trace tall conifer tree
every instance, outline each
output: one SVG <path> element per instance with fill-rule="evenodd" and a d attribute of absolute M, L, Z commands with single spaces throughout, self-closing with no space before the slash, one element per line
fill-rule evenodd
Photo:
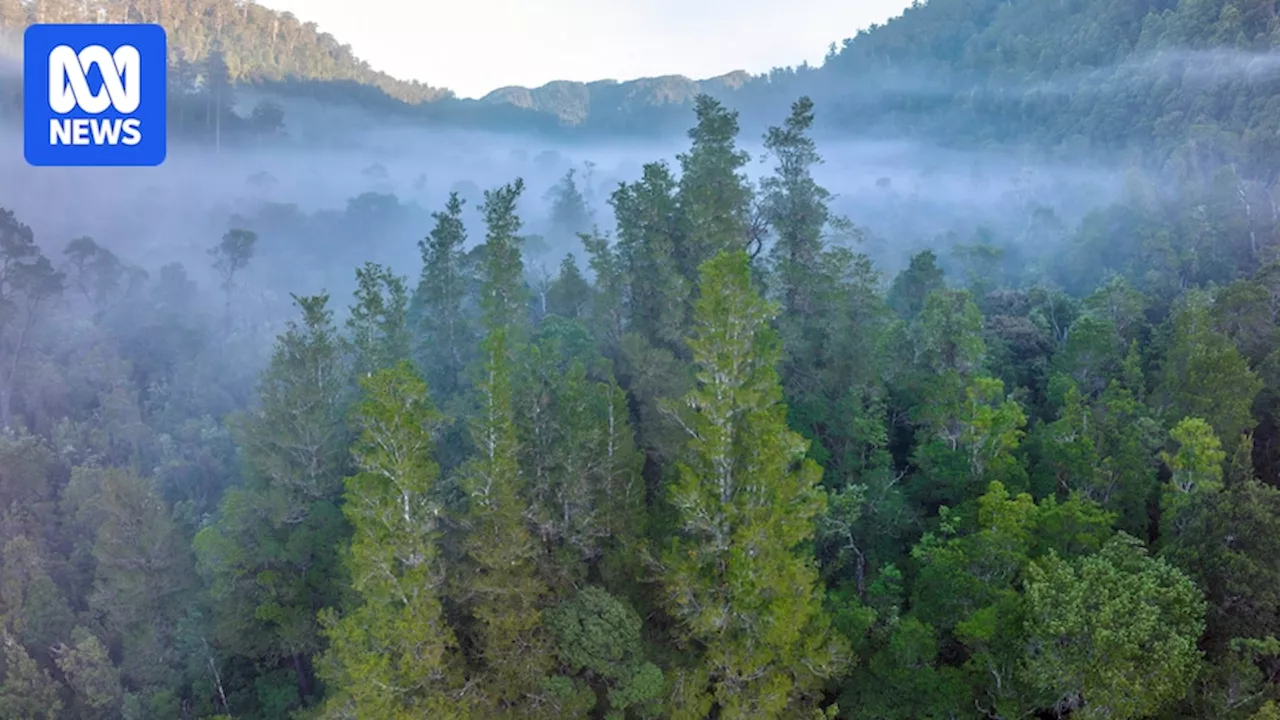
<path fill-rule="evenodd" d="M 365 398 L 356 414 L 362 433 L 353 451 L 359 472 L 347 479 L 344 512 L 355 532 L 346 561 L 360 604 L 340 620 L 330 612 L 323 618 L 331 644 L 324 669 L 336 691 L 330 695 L 329 708 L 336 715 L 398 719 L 425 717 L 446 719 L 467 717 L 466 706 L 456 693 L 461 684 L 455 636 L 445 619 L 439 592 L 444 579 L 437 546 L 439 510 L 431 494 L 439 472 L 434 460 L 432 433 L 439 417 L 429 401 L 426 386 L 406 361 L 361 380 Z"/>
<path fill-rule="evenodd" d="M 517 233 L 521 225 L 514 206 L 524 186 L 520 181 L 486 193 L 484 212 L 488 229 L 482 273 L 481 304 L 486 337 L 481 346 L 482 364 L 477 385 L 478 405 L 472 428 L 472 441 L 479 452 L 460 469 L 461 483 L 470 500 L 465 548 L 469 569 L 463 580 L 463 596 L 474 620 L 474 643 L 487 710 L 503 717 L 537 717 L 536 708 L 551 712 L 549 705 L 538 702 L 554 659 L 541 620 L 541 607 L 548 590 L 537 574 L 538 547 L 525 521 L 525 479 L 520 472 L 518 431 L 515 419 L 512 387 L 514 338 L 525 329 L 526 307 L 524 302 L 523 265 Z"/>
<path fill-rule="evenodd" d="M 715 706 L 720 718 L 792 718 L 817 709 L 813 698 L 822 680 L 838 670 L 844 653 L 828 627 L 817 568 L 799 547 L 813 537 L 816 519 L 823 511 L 826 498 L 819 487 L 821 469 L 805 456 L 808 443 L 789 429 L 776 368 L 780 349 L 770 321 L 776 309 L 753 292 L 747 253 L 723 252 L 704 265 L 693 338 L 689 339 L 699 383 L 678 408 L 691 439 L 669 496 L 680 517 L 680 531 L 663 556 L 663 579 L 671 612 L 681 621 L 686 639 L 704 647 L 698 665 L 676 681 L 675 717 L 702 717 Z"/>

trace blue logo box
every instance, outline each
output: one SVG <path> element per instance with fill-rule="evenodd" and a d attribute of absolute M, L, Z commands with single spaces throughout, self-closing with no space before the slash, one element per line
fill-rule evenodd
<path fill-rule="evenodd" d="M 27 163 L 36 166 L 158 166 L 167 155 L 167 36 L 163 27 L 153 24 L 35 24 L 26 29 L 24 40 L 24 150 Z"/>

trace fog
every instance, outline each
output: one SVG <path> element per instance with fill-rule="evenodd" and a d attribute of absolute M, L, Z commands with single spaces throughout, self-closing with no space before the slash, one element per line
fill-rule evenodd
<path fill-rule="evenodd" d="M 687 138 L 564 144 L 530 136 L 484 133 L 383 121 L 354 109 L 286 100 L 286 139 L 269 146 L 228 145 L 217 151 L 171 142 L 168 160 L 158 168 L 32 168 L 24 162 L 18 128 L 8 127 L 0 135 L 0 203 L 33 228 L 38 242 L 57 265 L 68 240 L 86 235 L 151 274 L 167 263 L 181 263 L 210 298 L 220 298 L 208 251 L 230 227 L 243 227 L 259 233 L 254 258 L 236 290 L 240 311 L 274 327 L 293 314 L 288 295 L 330 291 L 339 314 L 347 305 L 356 267 L 367 260 L 387 265 L 414 282 L 420 267 L 418 243 L 432 228 L 431 216 L 455 190 L 465 199 L 470 244 L 482 243 L 484 230 L 479 210 L 484 191 L 521 177 L 527 186 L 520 206 L 526 234 L 539 235 L 525 247 L 530 274 L 550 273 L 570 251 L 585 265 L 582 248 L 574 237 L 556 237 L 549 231 L 547 191 L 571 168 L 602 232 L 614 230 L 607 198 L 619 183 L 638 179 L 645 163 L 663 159 L 678 168 L 677 154 L 687 149 Z M 1051 161 L 1013 148 L 960 153 L 921 143 L 846 139 L 818 144 L 825 162 L 816 171 L 817 179 L 836 195 L 832 208 L 859 227 L 858 235 L 831 240 L 854 243 L 889 274 L 902 266 L 909 254 L 924 248 L 971 242 L 976 238 L 1015 249 L 1014 256 L 1029 258 L 1051 255 L 1083 214 L 1118 197 L 1124 168 L 1114 160 Z M 755 181 L 773 169 L 759 139 L 743 136 L 739 143 L 752 157 L 745 170 Z M 238 99 L 237 112 L 244 115 L 259 98 L 247 94 Z"/>

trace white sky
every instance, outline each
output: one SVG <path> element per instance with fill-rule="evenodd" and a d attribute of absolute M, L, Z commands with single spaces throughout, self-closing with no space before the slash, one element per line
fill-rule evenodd
<path fill-rule="evenodd" d="M 739 69 L 757 73 L 781 66 L 820 63 L 830 43 L 855 35 L 859 30 L 900 14 L 910 0 L 448 0 L 257 0 L 269 8 L 289 11 L 335 36 L 375 68 L 405 79 L 415 79 L 454 90 L 460 97 L 477 97 L 505 85 L 537 86 L 553 80 L 587 81 L 678 74 L 703 79 Z"/>

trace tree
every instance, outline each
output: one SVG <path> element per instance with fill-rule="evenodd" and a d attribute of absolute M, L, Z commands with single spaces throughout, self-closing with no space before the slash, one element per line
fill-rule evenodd
<path fill-rule="evenodd" d="M 296 498 L 296 505 L 285 512 L 290 521 L 297 521 L 296 513 L 310 501 L 334 499 L 340 493 L 347 462 L 346 428 L 343 416 L 342 393 L 347 373 L 333 325 L 327 294 L 293 298 L 301 310 L 301 323 L 290 321 L 285 332 L 278 339 L 269 365 L 259 383 L 260 408 L 243 418 L 238 438 L 252 472 L 258 473 L 268 488 L 277 488 Z"/>
<path fill-rule="evenodd" d="M 473 643 L 485 690 L 484 710 L 505 717 L 531 717 L 533 713 L 554 713 L 557 708 L 542 701 L 544 685 L 553 664 L 550 643 L 541 620 L 542 601 L 549 590 L 537 574 L 538 547 L 524 520 L 526 483 L 519 466 L 520 445 L 512 396 L 513 356 L 511 337 L 523 328 L 522 267 L 514 203 L 524 185 L 517 183 L 486 193 L 485 212 L 488 230 L 481 291 L 484 330 L 488 333 L 481 347 L 483 363 L 477 375 L 477 412 L 472 420 L 472 440 L 479 452 L 459 470 L 459 483 L 469 499 L 466 520 L 469 530 L 464 545 L 466 567 L 457 589 L 475 622 Z"/>
<path fill-rule="evenodd" d="M 390 368 L 409 357 L 411 340 L 408 325 L 407 314 L 409 298 L 405 279 L 391 272 L 388 268 L 372 263 L 368 263 L 356 271 L 357 287 L 346 325 L 349 335 L 348 343 L 353 354 L 352 371 L 356 377 L 367 376 L 379 370 Z"/>
<path fill-rule="evenodd" d="M 1059 376 L 1049 384 L 1064 388 L 1059 419 L 1036 429 L 1033 445 L 1038 454 L 1033 458 L 1033 485 L 1041 492 L 1053 492 L 1062 495 L 1078 492 L 1118 514 L 1117 528 L 1139 537 L 1147 537 L 1150 521 L 1149 502 L 1157 491 L 1158 451 L 1167 438 L 1165 431 L 1142 398 L 1145 385 L 1135 344 L 1119 369 L 1120 377 L 1112 377 L 1096 400 L 1090 401 L 1073 382 Z"/>
<path fill-rule="evenodd" d="M 775 174 L 761 182 L 763 215 L 776 240 L 771 253 L 784 315 L 806 317 L 815 310 L 811 296 L 812 280 L 820 271 L 822 237 L 829 215 L 827 204 L 831 194 L 812 179 L 812 167 L 821 162 L 814 141 L 808 135 L 814 119 L 813 102 L 806 96 L 795 102 L 783 127 L 770 128 L 765 137 L 765 147 L 776 156 Z"/>
<path fill-rule="evenodd" d="M 786 411 L 775 369 L 779 353 L 776 336 L 768 324 L 775 310 L 752 290 L 748 254 L 740 251 L 720 253 L 703 267 L 691 346 L 699 385 L 681 402 L 682 423 L 689 435 L 688 452 L 669 491 L 681 529 L 662 554 L 661 571 L 668 609 L 681 623 L 683 637 L 704 647 L 695 665 L 678 671 L 673 717 L 700 717 L 715 706 L 721 718 L 795 717 L 814 705 L 822 681 L 838 672 L 845 656 L 823 609 L 818 573 L 812 561 L 797 550 L 811 538 L 825 499 L 819 487 L 821 468 L 804 457 L 808 443 L 786 427 Z"/>
<path fill-rule="evenodd" d="M 1206 494 L 1180 514 L 1181 533 L 1161 538 L 1161 555 L 1188 574 L 1204 592 L 1207 600 L 1206 629 L 1200 644 L 1206 655 L 1205 667 L 1188 709 L 1198 716 L 1245 717 L 1241 711 L 1260 698 L 1274 697 L 1274 681 L 1280 649 L 1275 638 L 1280 637 L 1280 533 L 1280 490 L 1256 480 L 1247 480 L 1230 485 L 1219 492 Z"/>
<path fill-rule="evenodd" d="M 926 299 L 932 292 L 945 288 L 942 270 L 938 267 L 936 254 L 927 250 L 912 256 L 908 267 L 896 276 L 891 284 L 886 302 L 902 317 L 908 319 L 912 318 L 922 310 Z"/>
<path fill-rule="evenodd" d="M 480 304 L 486 329 L 504 328 L 512 335 L 511 340 L 518 340 L 528 318 L 525 299 L 524 266 L 521 254 L 519 233 L 522 223 L 517 213 L 516 204 L 524 189 L 523 180 L 518 178 L 515 182 L 484 193 L 485 201 L 481 208 L 487 228 L 483 259 L 483 283 Z"/>
<path fill-rule="evenodd" d="M 664 674 L 656 665 L 645 660 L 642 642 L 642 620 L 632 607 L 598 587 L 588 586 L 548 613 L 548 625 L 555 638 L 558 655 L 566 669 L 573 674 L 602 684 L 607 708 L 606 718 L 623 718 L 628 708 L 632 706 L 654 711 L 664 686 Z"/>
<path fill-rule="evenodd" d="M 25 358 L 41 306 L 63 290 L 63 274 L 55 271 L 36 243 L 31 228 L 17 220 L 12 211 L 0 208 L 0 429 L 11 428 L 14 420 L 12 403 L 19 370 Z"/>
<path fill-rule="evenodd" d="M 575 180 L 576 168 L 570 168 L 566 173 L 546 194 L 546 199 L 551 203 L 550 218 L 550 231 L 548 237 L 552 242 L 562 242 L 578 237 L 580 233 L 588 232 L 593 224 L 593 214 Z"/>
<path fill-rule="evenodd" d="M 475 631 L 478 657 L 483 664 L 487 701 L 492 712 L 513 713 L 539 691 L 551 667 L 550 647 L 541 623 L 541 601 L 549 590 L 537 574 L 538 547 L 524 522 L 523 478 L 519 466 L 519 444 L 514 415 L 511 385 L 512 363 L 507 350 L 507 328 L 491 328 L 482 349 L 486 357 L 485 380 L 478 384 L 481 412 L 474 422 L 473 436 L 480 453 L 460 470 L 461 484 L 470 498 L 469 529 L 466 545 L 469 567 L 462 590 L 477 624 Z"/>
<path fill-rule="evenodd" d="M 56 681 L 34 661 L 23 646 L 6 632 L 0 634 L 0 658 L 3 662 L 3 679 L 0 683 L 0 716 L 28 718 L 32 720 L 54 720 L 59 717 L 63 707 Z"/>
<path fill-rule="evenodd" d="M 576 262 L 574 255 L 570 253 L 565 257 L 560 266 L 559 274 L 549 289 L 547 301 L 549 312 L 570 319 L 585 318 L 592 296 L 592 287 L 583 276 Z"/>
<path fill-rule="evenodd" d="M 219 274 L 222 280 L 221 286 L 226 296 L 225 307 L 225 322 L 230 329 L 232 300 L 235 287 L 235 278 L 238 272 L 245 268 L 252 257 L 257 236 L 254 232 L 242 229 L 233 229 L 224 234 L 219 244 L 210 249 L 209 253 L 214 259 L 213 267 Z"/>
<path fill-rule="evenodd" d="M 895 638 L 899 632 L 924 632 L 957 645 L 950 664 L 937 657 L 938 649 L 928 657 L 932 677 L 946 696 L 955 691 L 951 684 L 963 677 L 970 702 L 984 714 L 1013 717 L 1031 713 L 1054 703 L 1018 674 L 1026 661 L 1027 638 L 1023 622 L 1023 596 L 1029 564 L 1051 553 L 1070 558 L 1099 550 L 1111 535 L 1113 516 L 1079 494 L 1062 503 L 1050 496 L 1037 503 L 1028 493 L 1011 493 L 1002 482 L 991 482 L 985 493 L 958 509 L 940 507 L 936 523 L 911 550 L 911 558 L 919 573 L 910 590 L 909 620 L 921 623 L 919 628 L 893 628 L 896 612 L 887 618 L 892 633 L 877 651 L 872 674 L 899 684 L 880 690 L 876 694 L 906 691 L 921 681 L 900 677 L 912 664 L 898 665 L 904 659 L 893 646 L 909 637 Z"/>
<path fill-rule="evenodd" d="M 55 568 L 48 553 L 43 551 L 28 537 L 18 536 L 4 543 L 0 566 L 0 607 L 3 611 L 3 625 L 7 634 L 26 646 L 39 649 L 38 654 L 43 660 L 48 648 L 55 646 L 72 628 L 74 616 L 66 598 L 54 580 L 50 571 Z"/>
<path fill-rule="evenodd" d="M 254 106 L 250 117 L 254 130 L 260 139 L 273 137 L 283 133 L 285 125 L 284 121 L 285 115 L 284 109 L 276 102 L 264 99 Z"/>
<path fill-rule="evenodd" d="M 627 274 L 618 247 L 610 245 L 609 239 L 598 234 L 582 234 L 580 238 L 589 257 L 588 264 L 595 276 L 594 291 L 588 318 L 595 338 L 605 353 L 611 356 L 616 353 L 625 331 L 626 313 L 624 297 L 627 291 Z"/>
<path fill-rule="evenodd" d="M 140 269 L 127 267 L 114 253 L 87 237 L 81 237 L 70 241 L 64 251 L 72 273 L 71 280 L 84 298 L 93 307 L 95 323 L 101 322 L 106 312 L 112 305 L 131 293 L 141 281 L 146 279 L 146 272 Z"/>
<path fill-rule="evenodd" d="M 676 224 L 678 216 L 676 181 L 665 163 L 652 163 L 644 166 L 641 180 L 621 185 L 609 198 L 615 212 L 618 228 L 617 256 L 624 279 L 622 298 L 626 308 L 626 329 L 660 347 L 679 352 L 684 349 L 678 346 L 686 332 L 687 304 L 693 281 L 682 273 L 680 254 L 681 231 Z"/>
<path fill-rule="evenodd" d="M 1183 532 L 1162 540 L 1162 554 L 1188 573 L 1206 591 L 1210 604 L 1206 644 L 1221 651 L 1227 640 L 1236 637 L 1280 636 L 1280 616 L 1268 600 L 1279 593 L 1268 584 L 1273 577 L 1280 577 L 1280 565 L 1277 561 L 1277 536 L 1271 531 L 1277 520 L 1272 511 L 1280 507 L 1280 490 L 1255 480 L 1249 480 L 1205 495 L 1186 508 L 1182 518 Z"/>
<path fill-rule="evenodd" d="M 152 691 L 168 689 L 178 685 L 172 669 L 175 664 L 174 632 L 187 607 L 194 578 L 192 559 L 169 509 L 142 478 L 122 473 L 105 474 L 98 498 L 104 514 L 92 552 L 97 564 L 90 604 L 105 628 L 122 647 L 122 676 L 133 687 Z"/>
<path fill-rule="evenodd" d="M 349 532 L 338 505 L 348 466 L 348 439 L 343 406 L 349 379 L 327 305 L 329 296 L 323 295 L 293 298 L 302 311 L 302 322 L 291 321 L 280 338 L 259 385 L 260 407 L 235 423 L 235 435 L 244 455 L 246 483 L 224 495 L 216 522 L 203 528 L 194 538 L 198 559 L 210 585 L 221 647 L 230 652 L 270 666 L 285 661 L 297 681 L 291 705 L 309 702 L 314 694 L 310 657 L 324 647 L 316 612 L 336 605 L 345 581 L 335 548 Z"/>
<path fill-rule="evenodd" d="M 1243 434 L 1253 429 L 1256 423 L 1251 412 L 1252 405 L 1262 386 L 1261 382 L 1229 338 L 1214 330 L 1206 298 L 1200 293 L 1191 293 L 1183 299 L 1170 320 L 1171 344 L 1165 356 L 1157 396 L 1174 417 L 1198 417 L 1204 419 L 1218 436 L 1227 457 L 1233 456 Z"/>
<path fill-rule="evenodd" d="M 640 440 L 648 456 L 651 479 L 657 474 L 652 471 L 677 453 L 681 439 L 678 429 L 659 410 L 661 398 L 681 395 L 692 386 L 686 363 L 688 350 L 683 341 L 687 333 L 689 302 L 694 280 L 685 276 L 680 253 L 683 234 L 676 182 L 665 162 L 646 164 L 641 180 L 619 186 L 610 199 L 618 225 L 618 242 L 611 249 L 602 238 L 585 238 L 601 291 L 596 321 L 607 339 L 606 350 L 618 363 L 618 379 L 632 399 Z M 650 488 L 657 490 L 656 477 Z"/>
<path fill-rule="evenodd" d="M 54 648 L 55 661 L 72 691 L 74 716 L 88 720 L 109 720 L 119 716 L 123 699 L 120 672 L 113 664 L 106 648 L 99 638 L 83 627 L 77 627 L 71 634 L 71 645 L 60 644 Z"/>
<path fill-rule="evenodd" d="M 439 419 L 429 400 L 426 388 L 406 360 L 361 379 L 364 396 L 355 416 L 362 431 L 353 451 L 359 472 L 347 479 L 345 513 L 354 531 L 346 562 L 359 602 L 339 619 L 332 611 L 322 618 L 330 645 L 323 663 L 333 688 L 327 705 L 335 712 L 354 717 L 403 718 L 420 717 L 469 718 L 465 695 L 459 692 L 462 676 L 457 644 L 442 607 L 443 568 L 438 558 L 440 509 L 431 495 L 439 471 L 432 458 L 432 432 Z"/>
<path fill-rule="evenodd" d="M 453 191 L 443 211 L 431 214 L 436 224 L 430 235 L 419 243 L 422 259 L 422 271 L 413 299 L 412 309 L 417 318 L 416 325 L 419 343 L 415 355 L 419 358 L 429 387 L 439 402 L 456 395 L 465 385 L 465 370 L 473 357 L 475 330 L 464 306 L 470 281 L 465 269 L 464 245 L 467 239 L 462 218 L 463 200 Z"/>
<path fill-rule="evenodd" d="M 923 470 L 910 482 L 914 499 L 930 508 L 942 504 L 957 505 L 976 498 L 993 479 L 1015 485 L 1022 482 L 1023 469 L 1015 453 L 1022 439 L 1026 416 L 1016 400 L 1007 396 L 1002 381 L 980 374 L 988 352 L 982 335 L 983 317 L 967 291 L 944 289 L 931 292 L 907 329 L 908 344 L 914 359 L 903 383 L 911 394 L 917 445 L 912 461 Z"/>
<path fill-rule="evenodd" d="M 1223 465 L 1226 457 L 1216 436 L 1209 424 L 1199 418 L 1184 418 L 1170 432 L 1170 439 L 1179 445 L 1175 453 L 1162 452 L 1161 458 L 1171 472 L 1171 478 L 1162 497 L 1161 507 L 1162 523 L 1176 535 L 1185 527 L 1187 510 L 1189 506 L 1203 501 L 1205 495 L 1218 492 L 1222 489 Z"/>
<path fill-rule="evenodd" d="M 941 503 L 957 505 L 974 498 L 991 482 L 997 481 L 1020 487 L 1025 480 L 1025 468 L 1016 453 L 1024 436 L 1026 416 L 1019 404 L 1005 394 L 1003 381 L 986 377 L 977 377 L 965 387 L 964 398 L 945 414 L 935 416 L 913 459 L 922 470 L 913 483 L 918 500 L 926 504 Z"/>
<path fill-rule="evenodd" d="M 1030 649 L 1025 670 L 1027 681 L 1057 697 L 1054 710 L 1085 719 L 1149 717 L 1181 698 L 1199 670 L 1200 654 L 1196 645 L 1204 626 L 1204 599 L 1190 579 L 1163 560 L 1150 558 L 1138 540 L 1120 533 L 1097 553 L 1070 562 L 1053 554 L 1030 568 L 1026 591 Z"/>
<path fill-rule="evenodd" d="M 688 132 L 693 144 L 689 151 L 678 156 L 681 168 L 677 199 L 680 216 L 680 233 L 675 255 L 685 278 L 691 285 L 698 280 L 701 265 L 721 251 L 746 250 L 751 237 L 752 190 L 745 176 L 739 172 L 749 160 L 748 154 L 736 148 L 735 143 L 739 128 L 737 111 L 730 110 L 717 100 L 707 95 L 699 95 L 694 102 L 697 124 Z"/>
<path fill-rule="evenodd" d="M 530 347 L 524 348 L 515 380 L 514 399 L 520 438 L 521 468 L 530 502 L 526 515 L 549 552 L 543 557 L 544 577 L 555 588 L 582 584 L 609 553 L 634 555 L 642 528 L 645 495 L 640 455 L 636 447 L 625 396 L 598 355 L 584 326 L 553 316 L 543 323 Z"/>
<path fill-rule="evenodd" d="M 215 153 L 221 150 L 222 126 L 223 119 L 232 114 L 233 98 L 233 87 L 225 51 L 222 46 L 221 37 L 214 38 L 215 46 L 213 51 L 209 53 L 202 65 L 203 88 L 206 99 L 206 129 L 212 132 L 215 145 Z"/>

